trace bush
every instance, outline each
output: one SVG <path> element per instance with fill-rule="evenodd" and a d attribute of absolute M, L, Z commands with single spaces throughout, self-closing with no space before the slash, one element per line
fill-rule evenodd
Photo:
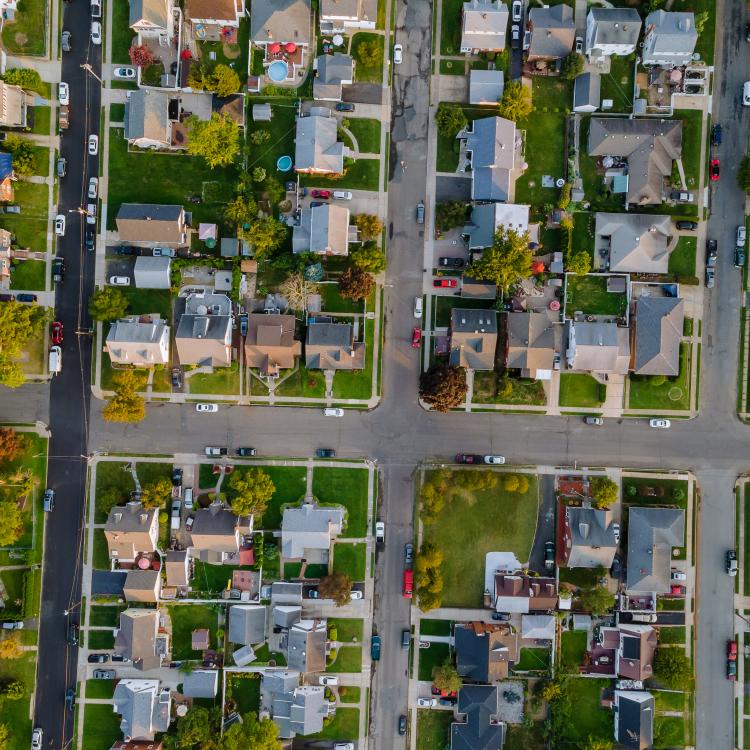
<path fill-rule="evenodd" d="M 666 381 L 666 376 L 662 375 L 654 375 L 649 378 L 651 384 L 655 387 L 662 386 Z"/>
<path fill-rule="evenodd" d="M 41 78 L 39 74 L 36 70 L 30 69 L 11 68 L 7 70 L 3 80 L 10 85 L 17 85 L 23 88 L 34 90 L 40 90 L 42 86 Z"/>

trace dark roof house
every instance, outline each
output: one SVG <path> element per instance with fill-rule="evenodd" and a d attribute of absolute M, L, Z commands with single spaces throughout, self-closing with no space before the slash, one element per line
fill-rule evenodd
<path fill-rule="evenodd" d="M 555 351 L 555 327 L 546 312 L 523 312 L 515 313 L 511 312 L 506 315 L 506 367 L 510 369 L 521 369 L 523 377 L 536 378 L 538 370 L 547 371 L 552 371 Z"/>
<path fill-rule="evenodd" d="M 649 750 L 653 745 L 653 727 L 655 704 L 653 696 L 645 691 L 628 691 L 614 690 L 614 709 L 615 713 L 614 728 L 615 739 L 622 747 L 634 750 Z"/>
<path fill-rule="evenodd" d="M 498 686 L 480 685 L 463 685 L 459 691 L 456 715 L 463 716 L 464 720 L 451 723 L 451 750 L 500 750 L 504 744 L 506 725 L 497 719 L 499 708 L 499 690 Z"/>
<path fill-rule="evenodd" d="M 473 121 L 467 130 L 459 132 L 457 137 L 465 142 L 467 157 L 471 164 L 472 201 L 509 201 L 512 185 L 516 178 L 516 127 L 514 122 L 500 117 L 490 117 Z"/>
<path fill-rule="evenodd" d="M 305 348 L 305 366 L 310 369 L 333 370 L 360 370 L 364 368 L 365 360 L 365 342 L 354 342 L 354 330 L 351 323 L 316 322 L 308 324 Z"/>
<path fill-rule="evenodd" d="M 527 57 L 528 61 L 543 60 L 554 60 L 564 58 L 572 51 L 575 38 L 575 27 L 573 9 L 569 6 L 561 4 L 544 7 L 532 7 L 528 13 L 528 26 L 531 31 L 530 45 L 527 51 Z"/>
<path fill-rule="evenodd" d="M 683 332 L 684 317 L 684 300 L 672 297 L 642 297 L 637 298 L 635 305 L 635 348 L 633 370 L 638 375 L 663 375 L 673 377 L 680 374 L 680 343 Z"/>
<path fill-rule="evenodd" d="M 125 203 L 120 206 L 116 219 L 117 231 L 122 242 L 139 245 L 166 245 L 172 247 L 180 247 L 188 244 L 187 222 L 184 207 L 177 205 L 143 204 L 131 204 Z"/>
<path fill-rule="evenodd" d="M 495 357 L 497 345 L 497 311 L 491 310 L 460 308 L 453 308 L 451 312 L 450 343 L 450 364 L 474 370 L 493 370 L 495 366 Z"/>
<path fill-rule="evenodd" d="M 630 506 L 628 513 L 627 581 L 627 591 L 663 594 L 670 592 L 670 581 L 672 552 L 673 548 L 684 546 L 685 522 L 684 510 L 677 508 L 663 508 Z"/>
<path fill-rule="evenodd" d="M 617 548 L 614 524 L 609 510 L 588 507 L 564 506 L 564 523 L 562 553 L 565 564 L 570 568 L 595 568 L 603 566 L 608 569 L 612 564 Z"/>
<path fill-rule="evenodd" d="M 482 683 L 489 683 L 508 678 L 510 666 L 518 660 L 518 637 L 516 633 L 510 633 L 507 627 L 479 622 L 455 624 L 454 634 L 457 668 L 460 676 L 466 680 Z"/>

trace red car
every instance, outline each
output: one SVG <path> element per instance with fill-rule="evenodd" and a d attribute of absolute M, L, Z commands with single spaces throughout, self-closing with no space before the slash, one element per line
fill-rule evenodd
<path fill-rule="evenodd" d="M 465 454 L 461 453 L 456 455 L 455 462 L 459 464 L 484 464 L 484 458 L 482 455 L 474 454 Z"/>
<path fill-rule="evenodd" d="M 313 189 L 311 192 L 311 196 L 314 198 L 327 199 L 331 199 L 331 191 L 323 189 Z"/>
<path fill-rule="evenodd" d="M 53 345 L 60 345 L 63 341 L 63 327 L 62 323 L 58 322 L 54 322 L 51 326 L 51 340 Z"/>
<path fill-rule="evenodd" d="M 418 327 L 414 327 L 412 336 L 411 345 L 414 348 L 419 348 L 421 343 L 422 333 L 421 329 Z"/>
<path fill-rule="evenodd" d="M 737 642 L 733 640 L 729 640 L 727 643 L 727 659 L 731 661 L 736 661 L 738 652 L 737 647 Z"/>
<path fill-rule="evenodd" d="M 457 285 L 457 280 L 452 278 L 444 278 L 442 279 L 436 279 L 432 282 L 434 287 L 443 288 L 455 288 Z"/>
<path fill-rule="evenodd" d="M 712 159 L 710 162 L 710 177 L 711 181 L 718 181 L 720 177 L 720 159 Z"/>

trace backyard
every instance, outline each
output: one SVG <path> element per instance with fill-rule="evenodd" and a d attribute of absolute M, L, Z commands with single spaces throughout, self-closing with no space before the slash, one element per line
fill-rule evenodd
<path fill-rule="evenodd" d="M 612 112 L 632 112 L 633 107 L 634 87 L 635 55 L 626 56 L 612 55 L 610 59 L 610 73 L 601 75 L 601 100 L 608 99 L 613 100 Z"/>
<path fill-rule="evenodd" d="M 582 664 L 584 656 L 587 650 L 587 645 L 588 631 L 564 631 L 561 637 L 561 653 L 560 658 L 561 664 L 564 670 L 576 673 L 578 665 Z"/>
<path fill-rule="evenodd" d="M 175 605 L 168 608 L 172 626 L 172 654 L 174 660 L 199 658 L 200 653 L 192 649 L 191 634 L 196 629 L 209 629 L 210 633 L 209 643 L 213 646 L 217 646 L 216 635 L 219 615 L 222 609 L 221 605 L 204 605 L 193 604 L 189 605 Z"/>
<path fill-rule="evenodd" d="M 345 740 L 359 737 L 359 708 L 342 708 L 338 707 L 334 718 L 324 726 L 323 730 L 317 734 L 305 735 L 306 737 L 313 738 L 337 740 Z"/>
<path fill-rule="evenodd" d="M 266 170 L 266 175 L 279 176 L 276 165 L 279 157 L 285 155 L 293 156 L 295 152 L 295 145 L 294 141 L 296 128 L 296 103 L 292 100 L 285 102 L 272 100 L 272 118 L 270 122 L 258 121 L 248 118 L 246 135 L 250 154 L 248 165 L 249 172 L 256 167 L 261 167 Z M 261 145 L 252 145 L 252 134 L 258 131 L 266 131 L 271 138 Z M 267 99 L 253 97 L 253 105 L 267 102 Z"/>
<path fill-rule="evenodd" d="M 347 526 L 340 538 L 363 538 L 367 532 L 367 520 L 369 477 L 369 469 L 361 468 L 341 468 L 315 467 L 313 473 L 312 493 L 320 503 L 341 505 L 347 508 Z"/>
<path fill-rule="evenodd" d="M 564 373 L 560 374 L 559 405 L 563 407 L 597 408 L 603 403 L 606 397 L 606 385 L 599 382 L 589 375 L 584 373 Z"/>
<path fill-rule="evenodd" d="M 520 650 L 520 657 L 514 668 L 517 671 L 543 671 L 548 669 L 550 664 L 550 650 L 547 648 L 531 648 L 527 647 Z"/>
<path fill-rule="evenodd" d="M 576 679 L 575 687 L 569 686 L 572 693 L 576 720 L 569 722 L 565 746 L 576 746 L 590 738 L 610 740 L 613 734 L 613 716 L 612 712 L 601 707 L 600 702 L 602 689 L 611 687 L 610 681 L 602 679 Z"/>
<path fill-rule="evenodd" d="M 574 312 L 579 312 L 585 315 L 605 315 L 621 317 L 625 315 L 627 307 L 627 295 L 623 293 L 615 293 L 607 291 L 608 276 L 596 275 L 574 276 L 569 274 L 566 278 L 566 317 L 572 317 Z"/>
<path fill-rule="evenodd" d="M 684 342 L 680 344 L 679 367 L 679 375 L 674 378 L 664 378 L 660 376 L 637 376 L 631 375 L 629 379 L 629 396 L 628 405 L 629 409 L 670 410 L 682 410 L 686 411 L 690 409 L 690 385 L 691 366 L 690 359 L 691 345 Z"/>
<path fill-rule="evenodd" d="M 382 84 L 383 72 L 383 36 L 374 33 L 364 32 L 359 32 L 352 37 L 351 46 L 351 54 L 356 63 L 355 70 L 355 82 L 360 83 L 366 82 Z M 380 55 L 367 56 L 367 65 L 363 60 L 364 57 L 361 52 L 360 47 L 363 43 L 370 44 L 374 42 L 380 52 Z"/>
<path fill-rule="evenodd" d="M 499 481 L 493 489 L 479 490 L 461 490 L 450 493 L 444 506 L 434 522 L 425 526 L 424 541 L 434 543 L 444 554 L 441 568 L 444 584 L 442 600 L 445 607 L 475 607 L 480 605 L 485 587 L 485 554 L 491 551 L 512 551 L 521 562 L 528 560 L 535 533 L 539 500 L 536 475 L 528 475 L 529 489 L 523 494 L 507 492 Z M 488 518 L 502 519 L 502 523 L 492 524 L 487 523 Z M 427 472 L 424 479 L 429 479 L 431 473 Z M 454 523 L 457 518 L 462 519 L 460 524 Z"/>
<path fill-rule="evenodd" d="M 128 313 L 135 315 L 153 313 L 158 313 L 162 318 L 168 322 L 172 320 L 172 311 L 170 294 L 168 290 L 127 288 L 121 291 L 128 300 Z"/>
<path fill-rule="evenodd" d="M 243 715 L 251 711 L 257 711 L 260 704 L 260 675 L 256 673 L 226 671 L 226 699 L 235 701 L 238 712 Z"/>
<path fill-rule="evenodd" d="M 671 253 L 669 257 L 668 268 L 668 272 L 673 275 L 683 277 L 694 277 L 696 272 L 696 259 L 697 239 L 693 237 L 688 237 L 682 236 L 679 239 L 675 248 Z"/>

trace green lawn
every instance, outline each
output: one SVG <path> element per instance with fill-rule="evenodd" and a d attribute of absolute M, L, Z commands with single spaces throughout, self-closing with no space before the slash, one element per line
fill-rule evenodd
<path fill-rule="evenodd" d="M 47 106 L 38 105 L 40 106 L 34 106 L 29 109 L 30 115 L 32 122 L 31 132 L 34 134 L 45 135 L 49 135 L 50 133 L 51 107 Z"/>
<path fill-rule="evenodd" d="M 322 307 L 325 312 L 333 313 L 337 312 L 352 313 L 362 313 L 364 309 L 363 301 L 354 301 L 348 298 L 342 297 L 339 292 L 338 284 L 334 283 L 321 284 Z"/>
<path fill-rule="evenodd" d="M 90 679 L 86 681 L 86 699 L 111 699 L 113 696 L 115 685 L 114 681 L 110 680 Z"/>
<path fill-rule="evenodd" d="M 570 583 L 580 588 L 592 588 L 597 585 L 598 575 L 596 569 L 582 568 L 573 568 L 561 567 L 559 570 L 559 578 L 560 582 Z"/>
<path fill-rule="evenodd" d="M 117 503 L 125 503 L 129 497 L 130 492 L 134 490 L 135 486 L 130 472 L 124 472 L 125 462 L 118 462 L 102 461 L 97 463 L 96 470 L 96 504 L 95 523 L 104 523 L 107 517 L 108 509 L 104 504 L 99 502 L 100 495 L 106 497 L 111 493 L 116 493 L 119 499 Z M 103 361 L 109 359 L 105 357 Z"/>
<path fill-rule="evenodd" d="M 418 709 L 417 714 L 417 729 L 416 746 L 417 750 L 442 750 L 450 745 L 451 724 L 455 719 L 452 711 L 438 711 L 427 709 Z"/>
<path fill-rule="evenodd" d="M 686 510 L 687 504 L 687 494 L 688 484 L 686 479 L 665 479 L 653 476 L 645 477 L 624 477 L 622 481 L 622 496 L 628 505 L 668 505 L 680 507 Z M 679 488 L 685 496 L 682 500 L 675 499 L 672 493 Z M 652 488 L 661 495 L 656 496 L 645 494 L 652 491 L 641 489 L 647 487 Z M 635 494 L 631 495 L 630 487 L 635 487 Z"/>
<path fill-rule="evenodd" d="M 595 408 L 601 406 L 606 396 L 606 385 L 600 383 L 591 376 L 584 373 L 561 373 L 560 378 L 559 403 L 560 407 L 574 407 Z"/>
<path fill-rule="evenodd" d="M 573 251 L 585 250 L 593 259 L 594 249 L 594 217 L 593 213 L 583 212 L 574 212 L 573 217 L 574 225 L 573 230 L 572 245 Z"/>
<path fill-rule="evenodd" d="M 660 749 L 665 748 L 683 747 L 686 743 L 685 730 L 685 719 L 682 717 L 673 717 L 657 716 L 654 721 L 654 748 Z"/>
<path fill-rule="evenodd" d="M 312 738 L 339 740 L 345 740 L 359 738 L 359 708 L 337 708 L 334 718 L 326 724 L 321 732 L 305 736 Z"/>
<path fill-rule="evenodd" d="M 684 711 L 687 694 L 683 692 L 653 691 L 655 702 L 657 712 L 664 711 Z"/>
<path fill-rule="evenodd" d="M 505 744 L 503 750 L 545 750 L 547 746 L 544 741 L 544 725 L 542 721 L 534 721 L 531 726 L 517 725 L 508 725 L 508 730 L 507 739 Z"/>
<path fill-rule="evenodd" d="M 125 105 L 118 103 L 114 103 L 110 105 L 110 122 L 120 122 L 124 120 L 124 109 Z"/>
<path fill-rule="evenodd" d="M 364 319 L 361 323 L 364 327 L 365 359 L 364 369 L 353 371 L 347 371 L 341 370 L 336 372 L 333 384 L 333 399 L 357 399 L 366 400 L 372 396 L 373 384 L 374 338 L 375 320 Z"/>
<path fill-rule="evenodd" d="M 627 308 L 627 298 L 625 294 L 607 292 L 607 277 L 598 275 L 587 275 L 585 276 L 568 276 L 566 283 L 566 313 L 570 318 L 574 312 L 580 312 L 586 315 L 602 315 L 623 316 Z"/>
<path fill-rule="evenodd" d="M 112 9 L 112 28 L 111 32 L 112 38 L 111 63 L 121 63 L 125 64 L 130 62 L 128 51 L 133 40 L 134 35 L 132 30 L 129 26 L 129 4 L 122 2 L 114 2 Z"/>
<path fill-rule="evenodd" d="M 319 370 L 309 370 L 300 364 L 296 370 L 294 371 L 279 384 L 275 390 L 276 396 L 299 396 L 323 399 L 325 396 L 325 381 L 323 372 Z"/>
<path fill-rule="evenodd" d="M 361 118 L 352 118 L 348 120 L 348 128 L 355 138 L 358 145 L 358 149 L 360 153 L 367 153 L 380 154 L 381 126 L 381 122 L 375 119 Z"/>
<path fill-rule="evenodd" d="M 120 606 L 95 605 L 90 608 L 90 620 L 88 624 L 91 626 L 114 627 L 118 627 L 119 618 L 119 614 L 124 608 Z"/>
<path fill-rule="evenodd" d="M 191 634 L 196 629 L 208 628 L 210 632 L 210 642 L 212 646 L 216 645 L 216 633 L 218 626 L 218 616 L 222 608 L 221 605 L 175 605 L 168 608 L 172 624 L 172 650 L 173 658 L 177 660 L 182 659 L 199 658 L 200 652 L 194 651 L 191 646 Z"/>
<path fill-rule="evenodd" d="M 238 362 L 234 361 L 227 367 L 215 367 L 213 373 L 199 373 L 186 379 L 191 394 L 207 394 L 240 395 L 240 375 Z"/>
<path fill-rule="evenodd" d="M 355 70 L 355 82 L 360 83 L 365 82 L 382 84 L 383 70 L 383 48 L 384 40 L 383 36 L 374 33 L 366 32 L 359 32 L 352 37 L 351 46 L 351 53 L 356 63 Z M 359 47 L 364 42 L 374 42 L 378 44 L 380 51 L 379 60 L 373 65 L 365 65 L 361 60 Z"/>
<path fill-rule="evenodd" d="M 509 378 L 513 385 L 513 390 L 509 396 L 502 396 L 498 394 L 498 383 L 500 379 L 498 373 L 494 371 L 484 372 L 476 371 L 474 375 L 474 387 L 472 399 L 472 403 L 484 403 L 536 405 L 546 405 L 547 399 L 542 382 L 526 378 Z"/>
<path fill-rule="evenodd" d="M 342 686 L 338 688 L 338 697 L 340 702 L 350 704 L 359 704 L 360 700 L 361 690 L 359 687 L 351 686 Z"/>
<path fill-rule="evenodd" d="M 260 704 L 260 675 L 256 673 L 240 672 L 226 672 L 226 698 L 236 701 L 238 711 L 242 715 L 251 711 L 257 711 Z"/>
<path fill-rule="evenodd" d="M 208 58 L 212 52 L 217 64 L 223 64 L 233 68 L 238 72 L 241 84 L 241 89 L 244 89 L 243 75 L 248 69 L 248 58 L 250 47 L 249 41 L 250 23 L 249 18 L 244 17 L 240 20 L 236 44 L 226 44 L 222 42 L 201 42 L 199 46 L 202 58 Z M 224 53 L 229 52 L 229 57 Z"/>
<path fill-rule="evenodd" d="M 682 158 L 688 189 L 698 189 L 700 171 L 703 166 L 700 159 L 701 151 L 701 140 L 702 112 L 693 110 L 680 110 L 678 116 L 683 121 L 682 138 Z"/>
<path fill-rule="evenodd" d="M 120 717 L 112 711 L 112 705 L 102 704 L 91 704 L 85 706 L 84 717 L 83 740 L 83 750 L 104 750 L 112 745 L 115 740 L 123 738 L 119 726 Z"/>
<path fill-rule="evenodd" d="M 520 652 L 520 657 L 515 666 L 515 670 L 520 671 L 534 671 L 545 670 L 549 668 L 550 660 L 550 653 L 549 649 L 543 648 L 522 648 Z"/>
<path fill-rule="evenodd" d="M 690 353 L 691 345 L 687 343 L 680 343 L 680 374 L 675 378 L 667 378 L 666 382 L 655 386 L 649 376 L 630 376 L 629 401 L 628 407 L 632 409 L 652 409 L 657 411 L 666 409 L 685 410 L 690 409 Z"/>
<path fill-rule="evenodd" d="M 436 171 L 454 173 L 458 167 L 458 163 L 460 146 L 458 139 L 454 136 L 449 136 L 438 134 L 436 164 Z"/>
<path fill-rule="evenodd" d="M 46 262 L 39 260 L 23 260 L 12 266 L 11 289 L 37 291 L 45 291 Z"/>
<path fill-rule="evenodd" d="M 336 660 L 331 665 L 326 668 L 326 672 L 341 673 L 359 673 L 362 669 L 362 649 L 359 644 L 358 646 L 347 646 L 338 649 Z"/>
<path fill-rule="evenodd" d="M 361 538 L 366 536 L 367 526 L 368 485 L 369 473 L 366 468 L 339 468 L 315 467 L 313 473 L 312 491 L 314 496 L 323 504 L 338 504 L 347 508 L 347 526 L 341 538 Z"/>
<path fill-rule="evenodd" d="M 232 566 L 207 564 L 195 559 L 194 564 L 194 576 L 190 584 L 199 591 L 208 592 L 217 592 L 221 591 L 227 587 L 227 583 L 231 580 L 233 571 L 238 568 Z"/>
<path fill-rule="evenodd" d="M 24 0 L 14 12 L 14 21 L 10 23 L 5 23 L 2 30 L 2 40 L 5 51 L 11 54 L 38 56 L 44 55 L 47 49 L 47 41 L 50 23 L 50 7 L 45 0 Z"/>
<path fill-rule="evenodd" d="M 440 75 L 456 75 L 461 76 L 465 75 L 465 60 L 457 60 L 441 59 L 440 64 Z"/>
<path fill-rule="evenodd" d="M 337 640 L 341 642 L 361 642 L 363 637 L 363 620 L 355 618 L 328 618 L 328 625 L 336 628 L 337 634 Z"/>
<path fill-rule="evenodd" d="M 685 626 L 677 626 L 673 627 L 660 627 L 658 634 L 660 644 L 684 644 L 686 639 L 687 632 Z"/>
<path fill-rule="evenodd" d="M 420 618 L 419 631 L 420 635 L 450 636 L 451 631 L 451 621 L 447 620 L 438 620 L 426 618 Z"/>
<path fill-rule="evenodd" d="M 114 633 L 110 630 L 91 630 L 87 632 L 87 645 L 90 650 L 106 650 L 114 648 Z"/>
<path fill-rule="evenodd" d="M 300 175 L 300 185 L 307 187 L 319 187 L 334 190 L 347 188 L 374 191 L 378 191 L 379 181 L 379 173 L 380 159 L 373 159 L 361 158 L 345 167 L 345 173 L 342 177 L 333 179 L 320 175 Z"/>
<path fill-rule="evenodd" d="M 633 104 L 634 62 L 635 54 L 625 57 L 614 55 L 609 58 L 611 62 L 610 73 L 601 76 L 601 99 L 612 99 L 614 104 L 612 112 L 632 112 Z"/>
<path fill-rule="evenodd" d="M 536 477 L 532 475 L 529 479 L 529 489 L 525 495 L 506 492 L 500 484 L 493 489 L 452 494 L 434 523 L 425 526 L 424 540 L 433 543 L 443 551 L 444 558 L 441 568 L 444 584 L 442 606 L 467 607 L 480 606 L 484 583 L 485 554 L 490 551 L 501 550 L 513 552 L 520 561 L 528 560 L 535 533 L 538 503 L 538 490 Z M 503 518 L 503 524 L 487 524 L 487 518 Z M 460 525 L 455 522 L 456 518 L 462 519 Z"/>
<path fill-rule="evenodd" d="M 348 574 L 352 581 L 356 582 L 365 580 L 366 564 L 366 545 L 363 543 L 356 544 L 337 542 L 334 547 L 334 552 L 333 571 Z"/>
<path fill-rule="evenodd" d="M 48 185 L 26 182 L 17 182 L 14 186 L 14 202 L 22 207 L 20 215 L 4 214 L 0 219 L 0 226 L 12 232 L 16 237 L 15 242 L 20 248 L 46 252 L 46 238 L 48 226 Z"/>
<path fill-rule="evenodd" d="M 450 649 L 447 643 L 437 642 L 431 644 L 429 648 L 423 649 L 419 649 L 419 657 L 418 680 L 431 680 L 434 667 L 441 665 L 448 661 L 450 657 Z M 397 645 L 393 643 L 393 648 Z"/>
<path fill-rule="evenodd" d="M 452 296 L 438 296 L 433 298 L 434 322 L 434 327 L 446 327 L 450 325 L 451 315 L 452 308 L 467 309 L 493 309 L 493 300 L 481 299 L 464 299 Z"/>
<path fill-rule="evenodd" d="M 461 30 L 461 17 L 463 4 L 463 0 L 442 0 L 442 15 L 440 47 L 441 55 L 447 56 L 460 54 Z"/>
<path fill-rule="evenodd" d="M 273 100 L 272 105 L 272 122 L 255 122 L 248 116 L 246 125 L 249 154 L 248 169 L 251 170 L 257 166 L 263 167 L 268 175 L 282 180 L 282 173 L 277 171 L 276 164 L 279 157 L 283 155 L 289 155 L 293 157 L 295 152 L 295 145 L 294 141 L 296 129 L 296 105 L 294 101 L 284 102 Z M 253 145 L 250 136 L 257 131 L 265 131 L 270 134 L 271 138 L 260 146 Z M 252 104 L 268 102 L 268 99 L 253 97 Z"/>
<path fill-rule="evenodd" d="M 24 687 L 23 697 L 18 700 L 3 700 L 2 709 L 2 723 L 6 723 L 11 730 L 9 742 L 6 746 L 6 750 L 27 750 L 32 729 L 30 717 L 30 699 L 35 686 L 35 653 L 27 652 L 20 659 L 12 660 L 0 660 L 0 679 L 7 680 L 11 679 L 20 681 Z"/>
<path fill-rule="evenodd" d="M 121 290 L 128 300 L 128 310 L 130 314 L 137 315 L 151 313 L 158 313 L 164 319 L 170 323 L 172 317 L 171 297 L 168 290 L 128 288 Z"/>
<path fill-rule="evenodd" d="M 600 704 L 600 696 L 602 689 L 611 687 L 611 681 L 603 679 L 595 679 L 577 679 L 571 688 L 575 715 L 575 720 L 570 722 L 570 730 L 566 739 L 572 748 L 575 742 L 581 743 L 591 737 L 611 740 L 613 733 L 613 711 L 603 709 Z"/>
<path fill-rule="evenodd" d="M 295 503 L 304 496 L 306 485 L 306 469 L 301 466 L 263 466 L 263 470 L 270 476 L 275 486 L 275 490 L 262 519 L 262 528 L 267 529 L 281 529 L 282 513 L 281 505 L 289 503 Z"/>
<path fill-rule="evenodd" d="M 562 643 L 561 648 L 561 663 L 573 671 L 577 673 L 577 666 L 583 663 L 584 654 L 587 650 L 587 631 L 566 631 L 562 633 L 561 639 Z"/>
<path fill-rule="evenodd" d="M 679 239 L 675 248 L 670 255 L 669 259 L 668 270 L 669 273 L 677 276 L 695 276 L 696 270 L 696 259 L 697 239 L 693 237 L 688 237 L 682 236 Z"/>
<path fill-rule="evenodd" d="M 33 149 L 35 165 L 34 166 L 34 175 L 45 177 L 49 176 L 49 171 L 50 167 L 49 162 L 49 148 L 42 146 L 38 146 L 34 145 Z"/>

